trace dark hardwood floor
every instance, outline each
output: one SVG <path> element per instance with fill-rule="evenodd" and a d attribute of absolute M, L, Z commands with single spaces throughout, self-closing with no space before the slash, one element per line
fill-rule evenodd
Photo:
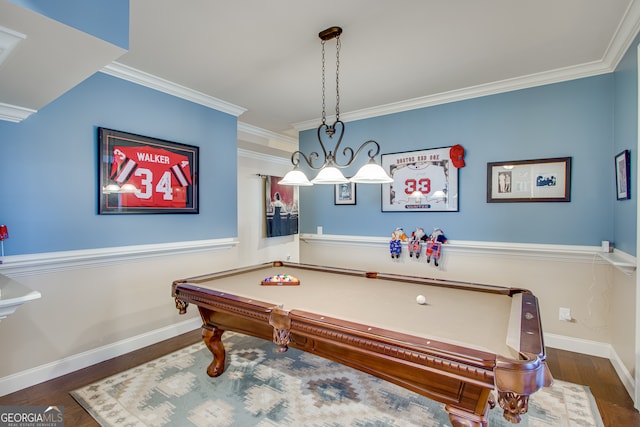
<path fill-rule="evenodd" d="M 594 396 L 605 427 L 623 427 L 640 426 L 640 413 L 633 407 L 633 402 L 608 359 L 590 356 L 551 348 L 547 348 L 547 361 L 552 374 L 556 379 L 589 386 Z"/>
<path fill-rule="evenodd" d="M 196 330 L 113 359 L 95 365 L 0 398 L 0 405 L 64 405 L 65 425 L 71 427 L 98 426 L 91 416 L 70 396 L 69 392 L 82 386 L 154 359 L 200 340 L 200 331 Z M 640 426 L 640 414 L 634 409 L 632 401 L 618 377 L 608 359 L 586 356 L 581 354 L 548 348 L 548 364 L 553 375 L 557 379 L 589 386 L 594 396 L 606 427 L 633 426 Z"/>

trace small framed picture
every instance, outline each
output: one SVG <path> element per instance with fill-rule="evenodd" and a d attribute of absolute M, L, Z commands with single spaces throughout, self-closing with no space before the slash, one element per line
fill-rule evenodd
<path fill-rule="evenodd" d="M 630 150 L 624 150 L 615 157 L 616 188 L 617 200 L 625 200 L 630 199 Z"/>
<path fill-rule="evenodd" d="M 334 191 L 334 205 L 356 205 L 356 183 L 348 182 L 350 183 L 335 184 Z"/>

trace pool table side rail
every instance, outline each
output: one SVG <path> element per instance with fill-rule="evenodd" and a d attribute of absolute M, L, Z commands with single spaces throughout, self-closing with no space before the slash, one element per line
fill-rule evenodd
<path fill-rule="evenodd" d="M 516 293 L 525 292 L 529 292 L 527 289 L 475 283 L 469 282 L 447 280 L 427 277 L 402 275 L 343 268 L 322 266 L 310 264 L 276 261 L 234 269 L 226 270 L 218 272 L 175 281 L 174 283 L 192 283 L 196 284 L 224 278 L 239 274 L 272 267 L 288 267 L 299 269 L 316 271 L 324 273 L 362 277 L 368 278 L 434 286 L 484 292 L 511 296 Z M 300 282 L 304 282 L 303 277 Z"/>
<path fill-rule="evenodd" d="M 277 304 L 252 299 L 213 289 L 202 287 L 188 283 L 184 283 L 174 282 L 172 289 L 172 296 L 177 299 L 185 302 L 195 304 L 199 307 L 205 307 L 213 309 L 223 308 L 227 310 L 234 306 L 233 311 L 240 311 L 236 307 L 249 309 L 251 311 L 256 311 L 263 312 L 268 314 Z M 180 314 L 186 313 L 186 306 L 185 311 L 181 311 Z M 223 302 L 222 308 L 218 302 Z"/>
<path fill-rule="evenodd" d="M 417 337 L 379 328 L 370 328 L 364 325 L 292 309 L 289 313 L 292 326 L 292 338 L 291 347 L 302 349 L 306 351 L 377 376 L 386 380 L 409 387 L 415 391 L 423 392 L 429 388 L 423 386 L 429 375 L 442 376 L 444 372 L 449 378 L 483 387 L 493 387 L 494 381 L 495 354 L 466 349 L 450 344 Z M 415 368 L 409 372 L 406 368 L 407 363 Z M 353 357 L 357 353 L 360 357 Z M 464 375 L 459 374 L 464 371 Z"/>
<path fill-rule="evenodd" d="M 529 292 L 521 293 L 520 332 L 520 345 L 519 349 L 520 359 L 515 360 L 498 355 L 496 359 L 495 380 L 497 390 L 502 393 L 509 392 L 528 396 L 543 387 L 550 386 L 554 380 L 546 363 L 546 356 L 538 302 L 537 298 Z"/>
<path fill-rule="evenodd" d="M 536 296 L 528 292 L 521 293 L 522 302 L 520 336 L 520 353 L 526 353 L 533 354 L 543 360 L 546 359 L 544 342 L 538 300 Z"/>

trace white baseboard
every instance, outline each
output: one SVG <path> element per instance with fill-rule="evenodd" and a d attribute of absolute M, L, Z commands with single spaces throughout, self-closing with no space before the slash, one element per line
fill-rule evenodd
<path fill-rule="evenodd" d="M 545 333 L 544 336 L 545 346 L 568 351 L 599 357 L 609 358 L 612 348 L 610 344 L 589 340 L 560 335 L 549 333 Z"/>
<path fill-rule="evenodd" d="M 632 375 L 624 365 L 622 361 L 611 346 L 611 354 L 609 358 L 615 370 L 630 396 L 632 400 L 634 400 L 635 392 L 635 380 Z"/>
<path fill-rule="evenodd" d="M 144 347 L 179 335 L 197 329 L 202 325 L 199 316 L 176 324 L 171 325 L 133 337 L 81 353 L 67 357 L 63 359 L 10 375 L 0 379 L 0 397 L 75 371 L 136 350 Z"/>
<path fill-rule="evenodd" d="M 571 337 L 544 333 L 545 346 L 559 349 L 609 359 L 622 383 L 632 399 L 635 397 L 635 381 L 633 376 L 624 365 L 611 344 L 575 338 Z"/>

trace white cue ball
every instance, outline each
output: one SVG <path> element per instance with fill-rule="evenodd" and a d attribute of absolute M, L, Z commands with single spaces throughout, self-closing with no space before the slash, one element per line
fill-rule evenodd
<path fill-rule="evenodd" d="M 418 295 L 416 298 L 416 302 L 421 305 L 426 303 L 426 299 L 425 296 L 421 295 Z"/>

